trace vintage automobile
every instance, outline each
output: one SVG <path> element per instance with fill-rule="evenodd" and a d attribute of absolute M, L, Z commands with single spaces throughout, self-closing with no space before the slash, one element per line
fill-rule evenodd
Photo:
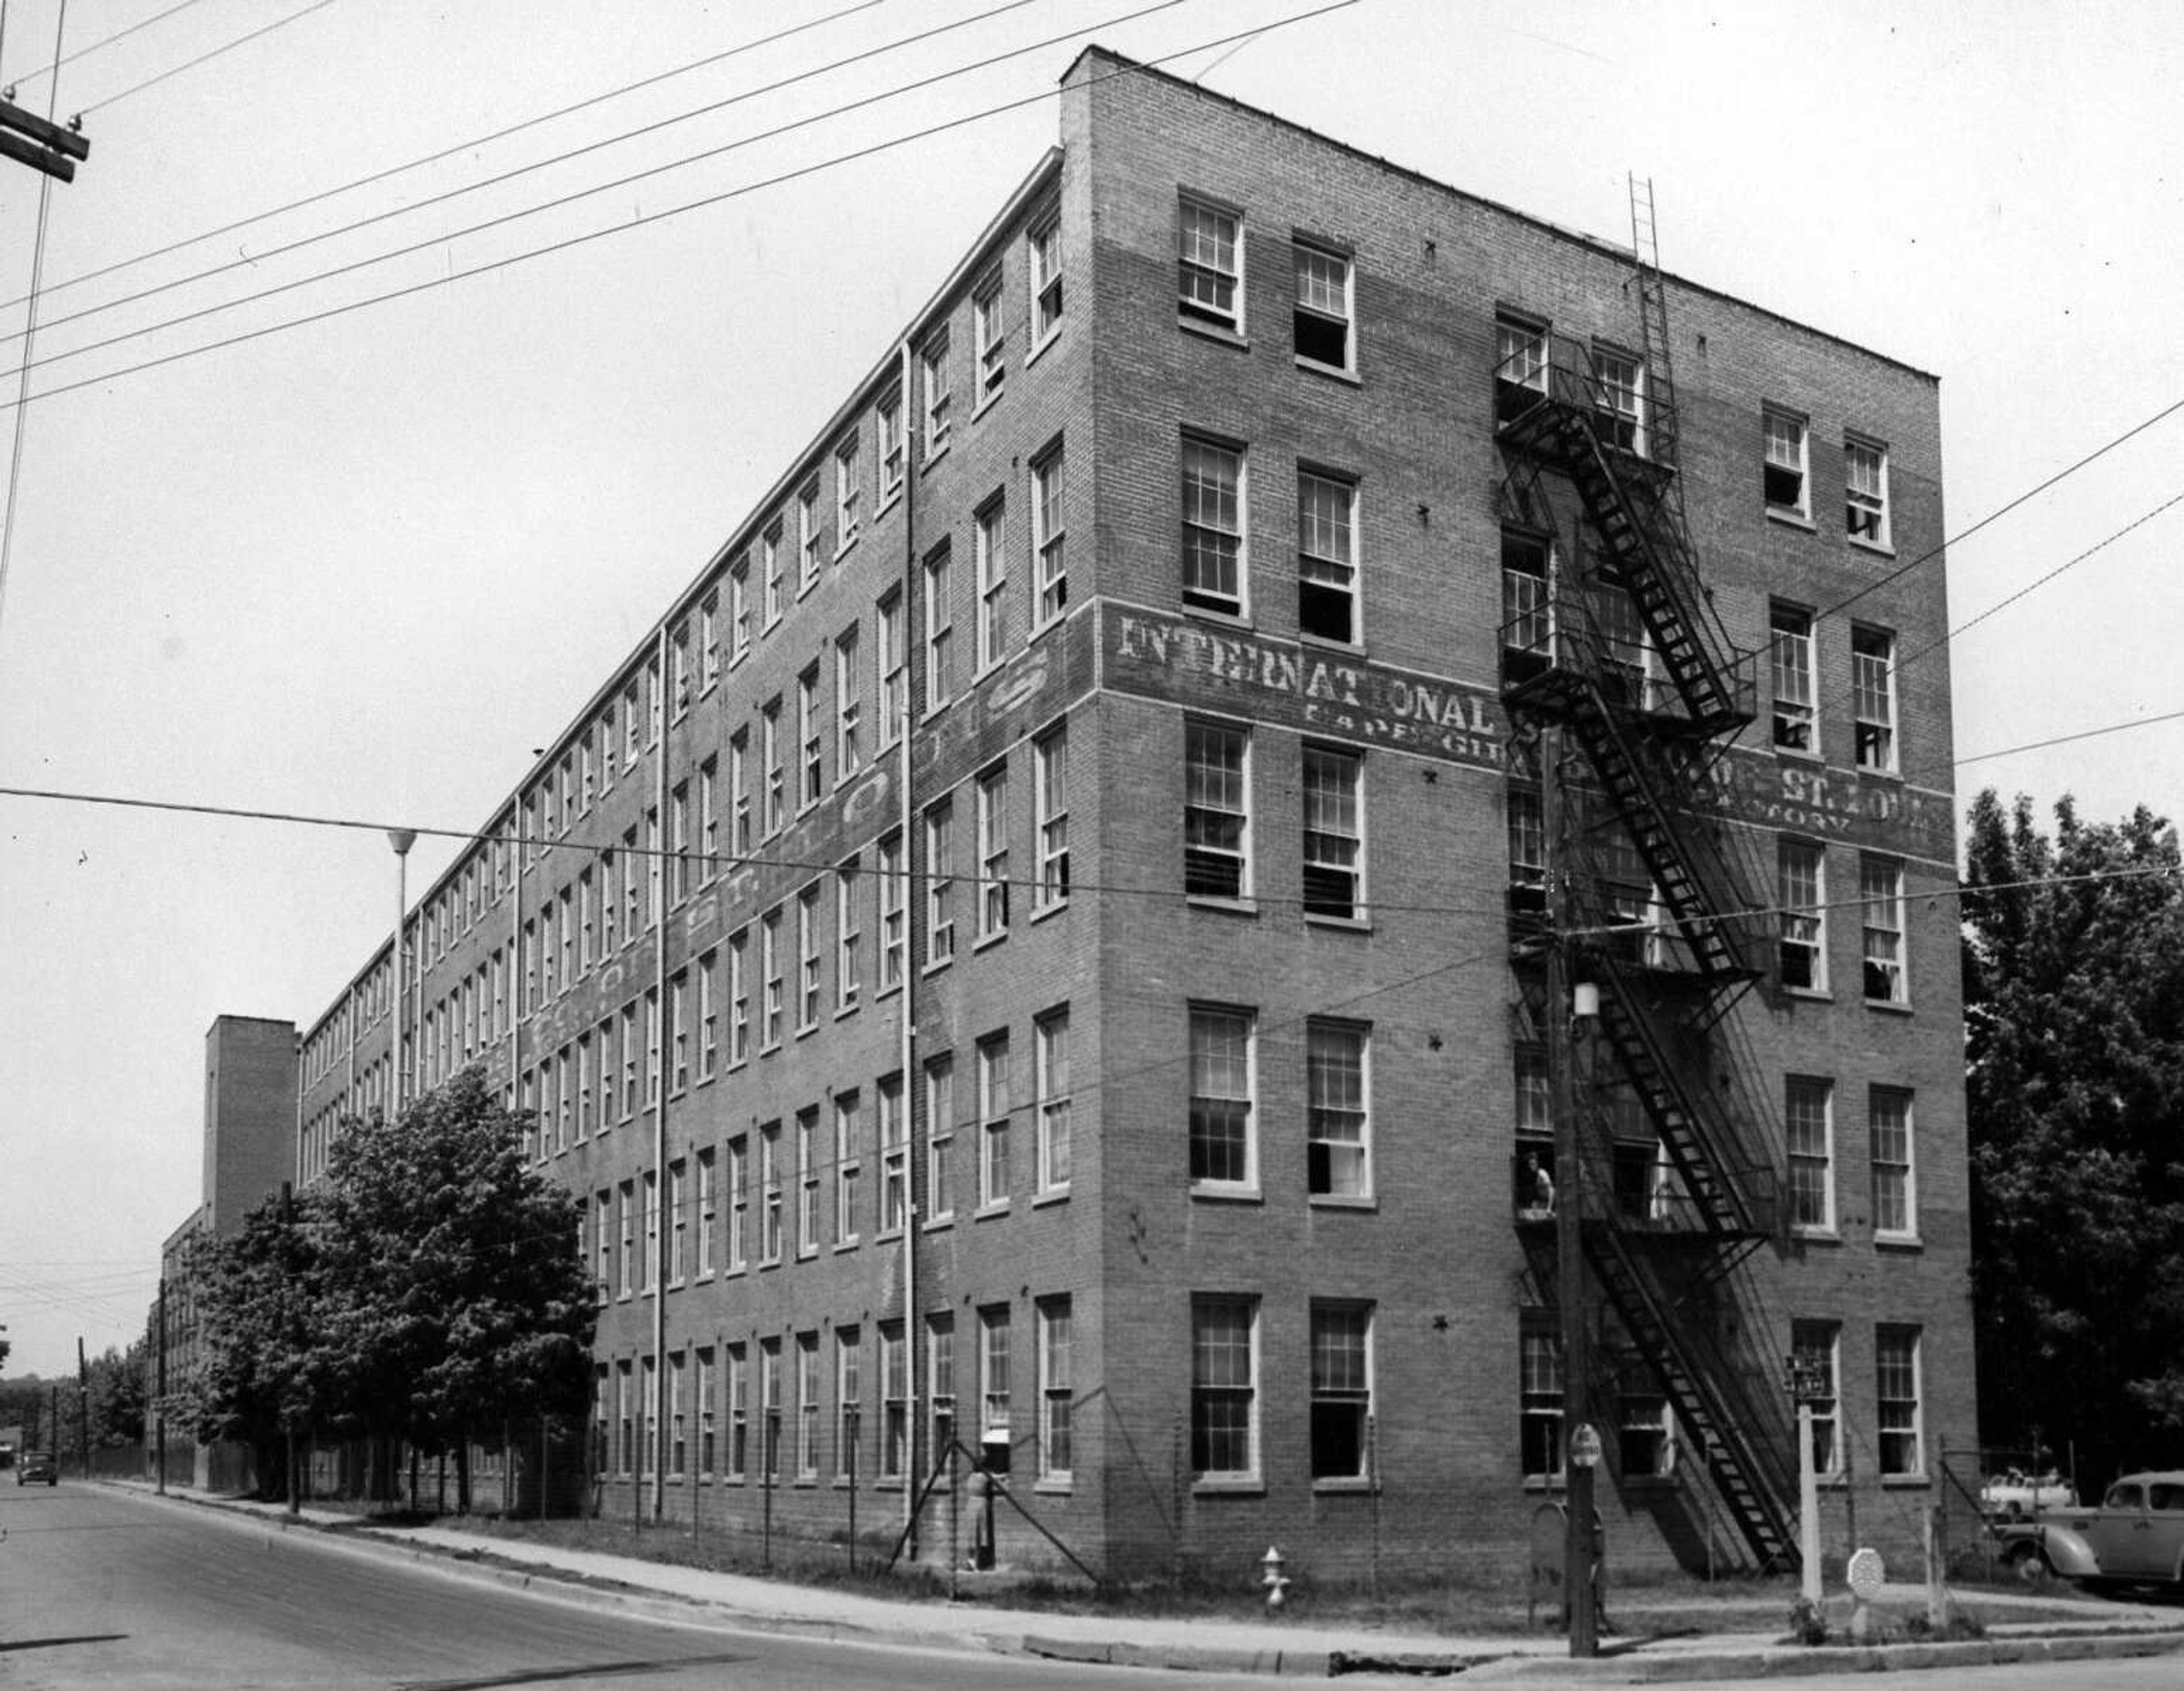
<path fill-rule="evenodd" d="M 2097 1510 L 2064 1510 L 2048 1521 L 2005 1525 L 1998 1527 L 2003 1560 L 2021 1579 L 2035 1583 L 2052 1575 L 2089 1585 L 2162 1584 L 2184 1587 L 2184 1471 L 2165 1471 L 2123 1476 L 2110 1486 Z"/>
<path fill-rule="evenodd" d="M 2077 1499 L 2072 1486 L 2053 1470 L 2035 1475 L 2014 1467 L 1992 1475 L 1980 1489 L 1980 1504 L 1984 1513 L 2014 1520 L 2075 1509 Z"/>
<path fill-rule="evenodd" d="M 52 1455 L 37 1453 L 28 1453 L 19 1457 L 15 1465 L 16 1482 L 19 1487 L 25 1484 L 42 1482 L 51 1486 L 57 1485 L 57 1466 Z"/>

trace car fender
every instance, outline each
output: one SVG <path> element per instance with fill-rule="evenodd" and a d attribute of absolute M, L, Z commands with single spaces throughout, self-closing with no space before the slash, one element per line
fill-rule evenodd
<path fill-rule="evenodd" d="M 2102 1576 L 2098 1561 L 2089 1543 L 2082 1535 L 2067 1526 L 2048 1524 L 2035 1528 L 2031 1536 L 2039 1543 L 2054 1573 L 2067 1578 L 2094 1578 Z"/>

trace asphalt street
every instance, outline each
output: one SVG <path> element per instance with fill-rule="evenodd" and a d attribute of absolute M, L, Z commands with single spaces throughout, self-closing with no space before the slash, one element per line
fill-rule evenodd
<path fill-rule="evenodd" d="M 1139 1671 L 679 1625 L 628 1616 L 347 1548 L 321 1534 L 279 1532 L 216 1511 L 180 1507 L 64 1482 L 58 1487 L 0 1488 L 0 1687 L 171 1691 L 276 1688 L 283 1691 L 477 1691 L 531 1685 L 792 1691 L 944 1686 L 973 1691 L 1021 1687 L 1187 1686 L 1215 1691 L 1272 1683 L 1255 1677 Z"/>

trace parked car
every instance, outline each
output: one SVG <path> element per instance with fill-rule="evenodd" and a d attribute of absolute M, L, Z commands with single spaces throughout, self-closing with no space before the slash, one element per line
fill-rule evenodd
<path fill-rule="evenodd" d="M 2035 1582 L 2051 1573 L 2088 1585 L 2161 1584 L 2184 1587 L 2184 1471 L 2164 1471 L 2124 1476 L 2110 1486 L 2097 1510 L 2067 1510 L 2044 1522 L 2014 1524 L 2001 1528 L 2003 1559 L 2021 1578 Z"/>
<path fill-rule="evenodd" d="M 2035 1474 L 2011 1467 L 1989 1477 L 1980 1491 L 1980 1504 L 1985 1513 L 2012 1519 L 2076 1508 L 2075 1489 L 2054 1471 Z"/>
<path fill-rule="evenodd" d="M 57 1465 L 52 1455 L 38 1453 L 30 1453 L 19 1457 L 15 1466 L 16 1482 L 19 1486 L 42 1482 L 50 1486 L 57 1485 Z"/>

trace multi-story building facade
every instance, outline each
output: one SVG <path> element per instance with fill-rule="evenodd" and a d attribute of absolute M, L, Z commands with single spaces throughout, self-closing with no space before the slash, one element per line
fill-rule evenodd
<path fill-rule="evenodd" d="M 605 1507 L 818 1532 L 901 1519 L 951 1445 L 1008 1444 L 1013 1496 L 1074 1554 L 1107 1571 L 1245 1560 L 1278 1542 L 1326 1571 L 1516 1544 L 1561 1483 L 1563 1424 L 1578 1413 L 1608 1432 L 1601 1497 L 1618 1556 L 1783 1558 L 1796 1465 L 1780 1359 L 1795 1348 L 1825 1367 L 1815 1437 L 1830 1502 L 1885 1544 L 1912 1542 L 1944 1440 L 1973 1434 L 1960 1033 L 1953 885 L 1937 400 L 1931 377 L 1097 49 L 1064 79 L 1060 137 L 911 322 L 405 919 L 399 989 L 384 946 L 304 1039 L 299 1173 L 315 1175 L 340 1119 L 483 1062 L 537 1121 L 530 1153 L 582 1199 L 600 1303 L 593 1451 Z M 1554 1167 L 1536 917 L 1551 859 L 1570 895 L 1563 942 L 1600 1002 L 1599 1034 L 1575 1041 L 1583 1169 Z M 1564 1381 L 1543 1226 L 1556 1177 L 1581 1207 L 1595 1367 Z M 1559 736 L 1557 829 L 1548 839 L 1540 747 Z M 1002 1555 L 1051 1554 L 1005 1512 Z"/>

